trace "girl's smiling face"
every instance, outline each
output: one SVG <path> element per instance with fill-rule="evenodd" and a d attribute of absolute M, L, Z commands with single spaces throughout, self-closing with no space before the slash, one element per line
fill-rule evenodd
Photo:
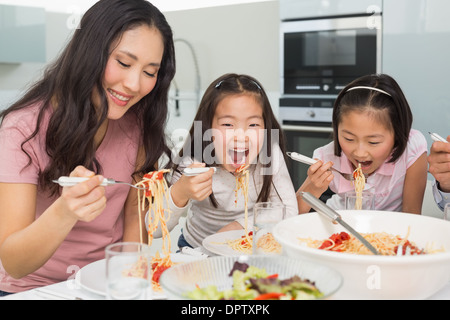
<path fill-rule="evenodd" d="M 118 42 L 112 45 L 112 51 L 108 59 L 105 70 L 103 84 L 107 97 L 109 110 L 108 115 L 108 119 L 118 119 L 124 115 L 126 111 L 154 89 L 156 84 L 158 74 L 164 51 L 164 45 L 162 35 L 156 28 L 152 28 L 146 25 L 142 25 L 133 29 L 128 30 L 123 33 Z M 99 99 L 94 91 L 94 104 L 99 105 Z"/>
<path fill-rule="evenodd" d="M 243 164 L 250 164 L 254 162 L 262 147 L 264 139 L 264 124 L 262 108 L 257 99 L 251 94 L 240 94 L 228 96 L 222 99 L 217 106 L 212 123 L 212 127 L 214 136 L 214 147 L 217 160 L 228 171 L 233 172 Z"/>
<path fill-rule="evenodd" d="M 360 163 L 362 169 L 365 174 L 370 174 L 377 170 L 391 155 L 394 145 L 395 139 L 393 129 L 388 127 L 381 119 L 386 117 L 375 115 L 377 113 L 386 111 L 351 111 L 342 116 L 341 121 L 338 126 L 338 140 L 343 152 L 351 162 L 355 169 Z"/>

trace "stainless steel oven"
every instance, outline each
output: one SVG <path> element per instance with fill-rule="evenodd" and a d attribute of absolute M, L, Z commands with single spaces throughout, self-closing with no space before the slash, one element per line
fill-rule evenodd
<path fill-rule="evenodd" d="M 355 16 L 309 19 L 281 21 L 280 52 L 281 86 L 284 94 L 337 94 L 349 82 L 360 76 L 381 71 L 381 15 Z"/>
<path fill-rule="evenodd" d="M 314 150 L 332 141 L 332 127 L 319 127 L 292 125 L 283 125 L 283 130 L 287 142 L 286 147 L 288 151 L 293 151 L 307 156 L 312 157 Z M 290 159 L 287 163 L 289 172 L 291 177 L 296 191 L 298 189 L 307 177 L 307 173 L 308 165 Z"/>
<path fill-rule="evenodd" d="M 313 96 L 315 97 L 297 96 L 284 97 L 280 98 L 280 104 L 279 113 L 282 127 L 286 141 L 287 151 L 300 153 L 307 156 L 312 157 L 314 150 L 332 141 L 333 137 L 331 122 L 332 120 L 332 111 L 335 98 L 330 96 L 325 97 Z M 308 166 L 301 163 L 290 160 L 288 162 L 288 168 L 295 188 L 298 189 L 306 178 Z"/>
<path fill-rule="evenodd" d="M 279 105 L 280 119 L 286 138 L 288 151 L 297 152 L 312 157 L 314 150 L 332 141 L 332 111 L 334 102 L 337 95 L 348 83 L 363 75 L 381 72 L 381 15 L 364 15 L 342 16 L 336 17 L 281 20 L 280 50 L 281 96 Z M 288 165 L 295 189 L 299 188 L 307 176 L 307 165 L 289 160 Z"/>

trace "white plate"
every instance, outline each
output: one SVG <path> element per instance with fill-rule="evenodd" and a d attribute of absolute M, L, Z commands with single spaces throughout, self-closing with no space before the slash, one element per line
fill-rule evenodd
<path fill-rule="evenodd" d="M 86 290 L 101 296 L 106 296 L 106 276 L 105 272 L 106 268 L 106 259 L 101 259 L 103 260 L 96 261 L 87 265 L 78 271 L 75 278 L 76 283 L 81 287 Z M 184 254 L 176 253 L 171 253 L 171 260 L 177 263 L 194 261 L 203 259 L 206 257 L 197 256 L 193 256 Z M 161 299 L 166 298 L 163 292 L 161 293 L 153 293 L 153 299 Z"/>
<path fill-rule="evenodd" d="M 106 296 L 106 273 L 105 275 L 106 267 L 106 259 L 101 259 L 103 260 L 96 261 L 87 265 L 78 271 L 75 278 L 76 283 L 81 287 L 93 293 L 100 295 Z"/>
<path fill-rule="evenodd" d="M 247 254 L 235 250 L 230 247 L 226 242 L 230 240 L 234 240 L 239 238 L 244 235 L 244 230 L 235 230 L 231 231 L 221 232 L 208 236 L 202 242 L 203 247 L 209 251 L 215 254 L 223 256 L 236 256 L 245 255 Z"/>

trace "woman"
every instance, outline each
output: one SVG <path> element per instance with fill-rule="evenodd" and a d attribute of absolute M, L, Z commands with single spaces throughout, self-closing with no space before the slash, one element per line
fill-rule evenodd
<path fill-rule="evenodd" d="M 164 138 L 164 128 L 167 116 L 167 93 L 175 71 L 175 63 L 172 30 L 159 10 L 145 0 L 101 0 L 85 13 L 71 41 L 59 57 L 46 71 L 43 77 L 17 102 L 1 114 L 0 139 L 0 258 L 0 290 L 6 294 L 65 280 L 72 275 L 70 270 L 76 270 L 93 261 L 103 259 L 105 246 L 114 242 L 139 240 L 136 191 L 125 186 L 100 186 L 103 177 L 134 183 L 145 173 L 155 170 L 161 155 L 170 153 Z M 63 175 L 90 177 L 87 181 L 72 187 L 61 188 L 52 181 Z"/>

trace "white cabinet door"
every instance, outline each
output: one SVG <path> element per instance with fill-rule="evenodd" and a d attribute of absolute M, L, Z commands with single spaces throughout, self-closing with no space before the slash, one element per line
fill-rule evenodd
<path fill-rule="evenodd" d="M 382 8 L 382 0 L 279 0 L 280 4 L 280 16 L 281 20 L 302 19 L 307 18 L 349 15 L 379 13 Z"/>
<path fill-rule="evenodd" d="M 0 5 L 0 63 L 42 62 L 46 62 L 45 35 L 46 30 L 45 21 L 45 10 L 40 8 L 4 5 Z"/>
<path fill-rule="evenodd" d="M 423 132 L 426 136 L 430 146 L 432 142 L 428 135 L 428 131 L 434 131 L 445 137 L 450 134 L 450 21 L 449 17 L 450 7 L 450 1 L 444 0 L 384 0 L 383 9 L 383 53 L 382 72 L 391 75 L 398 81 L 404 92 L 413 112 L 414 118 L 413 127 Z"/>

